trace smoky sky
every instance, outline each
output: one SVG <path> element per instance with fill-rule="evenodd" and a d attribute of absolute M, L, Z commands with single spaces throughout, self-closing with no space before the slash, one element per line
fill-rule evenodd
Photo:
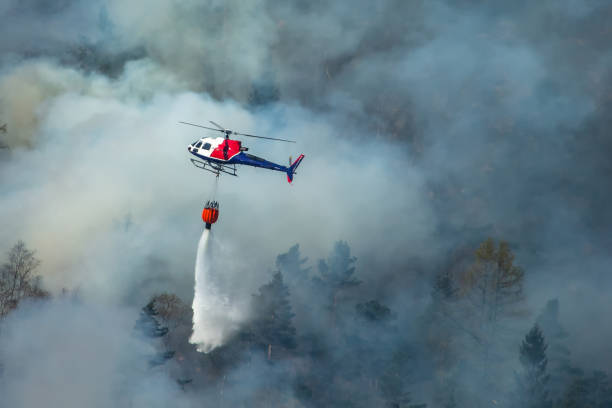
<path fill-rule="evenodd" d="M 166 290 L 190 299 L 201 206 L 213 192 L 214 178 L 190 166 L 185 146 L 206 133 L 176 124 L 181 120 L 205 123 L 210 119 L 239 131 L 297 140 L 296 146 L 245 140 L 252 153 L 284 164 L 289 155 L 306 154 L 293 186 L 287 186 L 281 174 L 242 168 L 238 178 L 221 177 L 218 191 L 222 217 L 215 227 L 216 267 L 225 271 L 227 289 L 239 297 L 253 292 L 270 277 L 276 255 L 298 242 L 313 266 L 340 239 L 347 240 L 358 259 L 358 274 L 365 283 L 361 290 L 405 312 L 428 297 L 432 271 L 449 251 L 490 236 L 509 240 L 527 274 L 528 301 L 536 309 L 558 295 L 569 326 L 608 307 L 605 294 L 611 282 L 601 271 L 609 267 L 611 214 L 608 181 L 612 144 L 609 130 L 612 99 L 610 4 L 605 1 L 386 1 L 372 2 L 272 1 L 80 1 L 42 2 L 5 1 L 0 7 L 0 124 L 7 123 L 7 133 L 0 133 L 0 177 L 1 249 L 6 250 L 19 238 L 38 251 L 44 283 L 55 292 L 65 286 L 104 301 L 140 303 L 153 293 Z M 604 348 L 596 339 L 581 339 L 582 350 Z M 580 306 L 581 298 L 591 298 L 588 308 Z"/>

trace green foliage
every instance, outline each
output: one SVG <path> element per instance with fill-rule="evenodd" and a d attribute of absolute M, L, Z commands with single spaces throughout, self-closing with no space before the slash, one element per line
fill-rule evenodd
<path fill-rule="evenodd" d="M 351 256 L 349 245 L 344 241 L 337 241 L 327 260 L 320 260 L 318 266 L 318 275 L 313 280 L 318 289 L 327 297 L 327 306 L 334 311 L 337 301 L 337 297 L 340 291 L 361 285 L 361 281 L 354 277 L 356 257 Z"/>
<path fill-rule="evenodd" d="M 283 274 L 279 271 L 274 274 L 272 281 L 264 285 L 259 289 L 259 293 L 253 296 L 253 309 L 255 317 L 251 325 L 251 331 L 254 341 L 260 345 L 268 348 L 268 353 L 270 357 L 272 347 L 279 346 L 288 349 L 293 349 L 296 345 L 296 330 L 292 322 L 294 315 L 289 301 L 290 295 L 289 290 L 283 281 Z"/>
<path fill-rule="evenodd" d="M 549 389 L 552 395 L 557 396 L 555 399 L 562 395 L 565 389 L 570 383 L 574 374 L 575 369 L 572 365 L 570 359 L 570 349 L 565 345 L 565 341 L 568 336 L 567 332 L 561 325 L 559 321 L 559 302 L 556 298 L 548 301 L 545 307 L 536 319 L 538 325 L 548 342 L 547 356 L 549 361 L 548 366 L 548 371 L 550 374 Z"/>
<path fill-rule="evenodd" d="M 168 327 L 162 327 L 158 320 L 158 316 L 159 314 L 155 308 L 155 298 L 153 298 L 147 305 L 142 308 L 138 319 L 135 324 L 135 330 L 148 338 L 159 338 L 165 336 L 168 332 Z M 149 360 L 149 365 L 154 366 L 161 365 L 174 356 L 175 352 L 166 350 L 159 352 Z"/>
<path fill-rule="evenodd" d="M 524 369 L 534 373 L 535 377 L 542 377 L 546 371 L 547 362 L 546 353 L 547 345 L 546 345 L 541 331 L 537 325 L 535 325 L 526 336 L 520 347 L 520 361 L 524 368 Z"/>
<path fill-rule="evenodd" d="M 304 267 L 309 258 L 302 258 L 300 253 L 299 244 L 296 244 L 289 249 L 288 252 L 278 255 L 276 259 L 276 268 L 283 273 L 283 275 L 287 281 L 293 284 L 300 285 L 306 284 L 309 278 L 311 267 Z"/>
<path fill-rule="evenodd" d="M 550 408 L 552 404 L 548 396 L 547 384 L 550 376 L 546 372 L 547 363 L 546 352 L 547 346 L 541 331 L 536 324 L 525 337 L 520 347 L 519 353 L 519 357 L 523 370 L 521 374 L 516 377 L 519 385 L 519 397 L 522 401 L 521 406 L 528 408 Z"/>
<path fill-rule="evenodd" d="M 148 304 L 141 309 L 140 316 L 135 325 L 136 330 L 137 330 L 142 334 L 147 337 L 153 338 L 160 337 L 166 335 L 168 331 L 168 327 L 162 327 L 156 318 L 159 314 L 155 308 L 153 299 Z"/>
<path fill-rule="evenodd" d="M 373 322 L 383 322 L 392 320 L 395 317 L 389 308 L 376 300 L 371 300 L 364 303 L 360 303 L 356 305 L 356 310 L 358 315 L 368 321 Z"/>
<path fill-rule="evenodd" d="M 411 404 L 412 400 L 410 394 L 407 390 L 408 386 L 407 379 L 410 368 L 409 364 L 412 358 L 411 354 L 401 351 L 394 353 L 391 359 L 387 364 L 380 379 L 380 392 L 385 402 L 385 406 L 391 408 L 425 408 L 427 404 Z"/>
<path fill-rule="evenodd" d="M 432 295 L 435 300 L 450 301 L 455 300 L 459 289 L 458 289 L 451 273 L 447 271 L 446 272 L 436 275 L 434 282 Z"/>

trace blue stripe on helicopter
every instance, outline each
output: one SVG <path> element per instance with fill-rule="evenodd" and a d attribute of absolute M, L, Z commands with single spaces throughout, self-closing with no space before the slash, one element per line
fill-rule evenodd
<path fill-rule="evenodd" d="M 220 160 L 213 158 L 205 156 L 200 155 L 196 153 L 190 152 L 194 155 L 200 159 L 218 164 L 240 164 L 263 168 L 280 171 L 287 172 L 289 168 L 246 153 L 242 152 L 235 155 L 228 160 Z"/>

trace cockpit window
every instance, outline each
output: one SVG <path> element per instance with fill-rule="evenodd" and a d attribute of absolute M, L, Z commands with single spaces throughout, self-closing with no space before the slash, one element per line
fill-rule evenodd
<path fill-rule="evenodd" d="M 209 143 L 205 143 L 202 148 L 205 150 L 209 150 L 211 146 L 211 144 Z"/>
<path fill-rule="evenodd" d="M 202 144 L 202 143 L 200 140 L 195 147 L 198 148 L 200 148 Z"/>

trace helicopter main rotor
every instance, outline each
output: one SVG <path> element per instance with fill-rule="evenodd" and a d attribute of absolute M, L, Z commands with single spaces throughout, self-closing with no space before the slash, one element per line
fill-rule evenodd
<path fill-rule="evenodd" d="M 228 139 L 230 135 L 243 136 L 262 139 L 270 140 L 287 142 L 292 143 L 296 143 L 295 141 L 291 140 L 277 138 L 267 137 L 241 133 L 225 128 L 218 124 L 213 121 L 208 121 L 212 124 L 217 127 L 216 128 L 180 121 L 179 123 L 193 126 L 215 131 L 221 132 L 225 134 L 225 138 Z"/>

